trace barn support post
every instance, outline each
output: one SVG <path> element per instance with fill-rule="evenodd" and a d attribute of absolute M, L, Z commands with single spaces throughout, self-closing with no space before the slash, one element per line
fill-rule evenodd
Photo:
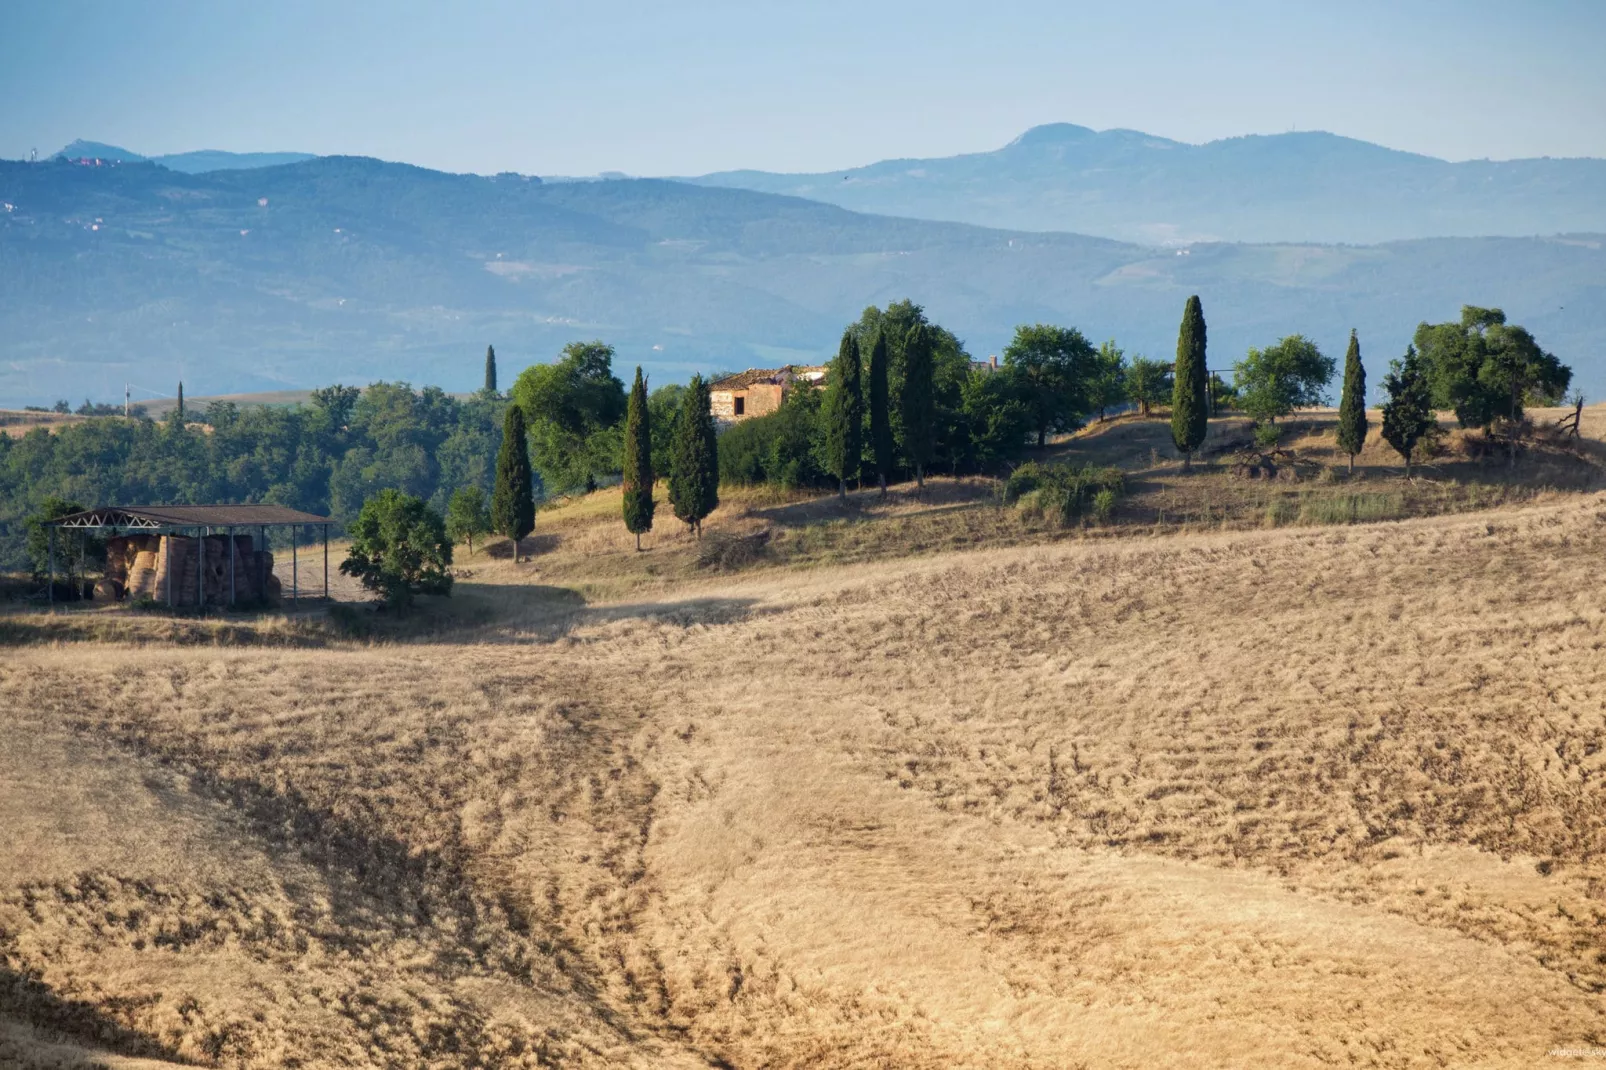
<path fill-rule="evenodd" d="M 292 564 L 292 606 L 298 608 L 298 564 L 297 553 L 298 545 L 297 530 L 292 527 L 291 532 Z"/>
<path fill-rule="evenodd" d="M 204 562 L 206 543 L 203 534 L 204 528 L 198 527 L 194 530 L 197 548 L 195 573 L 196 577 L 197 593 L 196 606 L 198 611 L 204 611 Z"/>
<path fill-rule="evenodd" d="M 170 611 L 176 608 L 176 594 L 174 588 L 173 559 L 176 546 L 175 539 L 176 529 L 171 529 L 169 533 L 161 537 L 165 543 L 165 566 L 168 607 Z"/>
<path fill-rule="evenodd" d="M 328 581 L 329 577 L 328 560 L 328 526 L 326 523 L 323 527 L 323 597 L 326 602 L 329 598 L 329 594 Z"/>
<path fill-rule="evenodd" d="M 259 525 L 259 542 L 257 558 L 257 580 L 258 594 L 263 603 L 266 603 L 267 590 L 266 583 L 266 559 L 269 548 L 266 525 Z"/>
<path fill-rule="evenodd" d="M 235 582 L 236 560 L 235 531 L 234 526 L 230 526 L 226 529 L 229 548 L 228 564 L 229 568 L 229 605 L 232 610 L 236 603 L 236 586 Z"/>
<path fill-rule="evenodd" d="M 49 604 L 53 607 L 54 603 L 54 575 L 56 527 L 50 524 L 48 534 L 48 560 L 47 595 Z"/>

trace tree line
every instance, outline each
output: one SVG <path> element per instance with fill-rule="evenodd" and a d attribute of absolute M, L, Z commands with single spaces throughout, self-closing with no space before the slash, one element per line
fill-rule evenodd
<path fill-rule="evenodd" d="M 705 378 L 649 390 L 639 370 L 629 391 L 613 372 L 613 348 L 600 341 L 572 343 L 553 363 L 526 367 L 506 393 L 499 392 L 494 349 L 486 351 L 483 389 L 466 399 L 401 383 L 325 387 L 299 407 L 243 407 L 215 402 L 199 413 L 177 408 L 162 419 L 99 419 L 0 440 L 0 566 L 28 565 L 27 525 L 48 503 L 273 502 L 355 523 L 365 503 L 387 489 L 424 502 L 456 540 L 526 529 L 541 499 L 623 481 L 627 529 L 645 534 L 655 516 L 654 486 L 663 475 L 676 517 L 699 529 L 723 483 L 835 489 L 924 480 L 929 473 L 1004 472 L 1050 436 L 1131 407 L 1143 417 L 1167 409 L 1174 446 L 1190 466 L 1211 414 L 1236 409 L 1255 420 L 1259 442 L 1275 447 L 1280 419 L 1299 408 L 1323 403 L 1336 366 L 1310 339 L 1296 334 L 1251 351 L 1231 368 L 1232 383 L 1207 368 L 1204 310 L 1195 296 L 1186 302 L 1174 361 L 1127 356 L 1113 340 L 1095 345 L 1075 327 L 1035 324 L 1018 327 L 998 368 L 973 360 L 960 339 L 910 300 L 869 308 L 844 329 L 823 390 L 798 384 L 775 413 L 745 420 L 715 435 Z M 1408 350 L 1383 379 L 1383 435 L 1408 461 L 1435 427 L 1434 410 L 1451 409 L 1463 425 L 1505 435 L 1514 453 L 1524 405 L 1557 401 L 1569 385 L 1570 371 L 1498 310 L 1467 307 L 1458 322 L 1420 325 Z M 1357 339 L 1351 338 L 1341 394 L 1340 444 L 1352 457 L 1366 440 L 1366 382 Z"/>

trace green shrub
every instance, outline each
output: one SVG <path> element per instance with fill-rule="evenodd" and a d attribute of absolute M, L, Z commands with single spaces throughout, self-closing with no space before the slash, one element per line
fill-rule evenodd
<path fill-rule="evenodd" d="M 450 595 L 452 548 L 443 520 L 422 499 L 388 488 L 367 500 L 351 530 L 352 540 L 347 559 L 340 565 L 340 572 L 357 578 L 367 590 L 376 592 L 388 607 L 406 608 L 418 593 Z"/>
<path fill-rule="evenodd" d="M 819 412 L 821 390 L 799 386 L 789 391 L 781 408 L 774 412 L 736 423 L 721 434 L 718 445 L 719 479 L 725 485 L 755 485 L 768 483 L 786 489 L 835 486 L 835 482 L 819 462 Z"/>
<path fill-rule="evenodd" d="M 1046 465 L 1035 462 L 1029 462 L 1016 468 L 1004 485 L 1004 503 L 1018 506 L 1025 516 L 1045 519 L 1059 526 L 1067 526 L 1087 515 L 1103 521 L 1110 516 L 1124 488 L 1124 476 L 1119 469 L 1111 467 Z"/>

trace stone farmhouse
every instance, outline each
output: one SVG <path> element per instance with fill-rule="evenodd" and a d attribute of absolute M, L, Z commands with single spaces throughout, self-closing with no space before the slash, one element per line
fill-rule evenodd
<path fill-rule="evenodd" d="M 711 413 L 718 422 L 731 423 L 773 412 L 779 409 L 788 391 L 799 381 L 818 385 L 824 382 L 828 369 L 824 366 L 788 365 L 778 369 L 752 369 L 722 378 L 710 384 Z"/>

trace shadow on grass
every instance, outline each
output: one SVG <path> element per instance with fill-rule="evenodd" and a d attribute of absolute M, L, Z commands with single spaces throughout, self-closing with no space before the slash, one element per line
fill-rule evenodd
<path fill-rule="evenodd" d="M 852 491 L 845 500 L 834 494 L 807 500 L 770 506 L 748 508 L 743 515 L 785 528 L 797 528 L 839 521 L 859 522 L 895 518 L 912 510 L 928 514 L 995 500 L 995 491 L 992 481 L 978 479 L 930 481 L 922 491 L 917 491 L 913 483 L 892 486 L 884 499 L 875 488 Z"/>
<path fill-rule="evenodd" d="M 537 532 L 529 536 L 519 542 L 519 551 L 521 559 L 550 553 L 557 549 L 561 541 L 557 534 Z M 512 561 L 513 556 L 513 542 L 504 538 L 494 541 L 489 541 L 477 550 L 475 556 L 483 555 L 492 559 Z M 472 559 L 465 558 L 459 565 L 472 565 Z"/>
<path fill-rule="evenodd" d="M 458 583 L 451 598 L 420 599 L 411 609 L 399 612 L 371 605 L 334 607 L 330 615 L 343 638 L 372 642 L 436 644 L 552 643 L 567 638 L 579 627 L 636 619 L 651 620 L 684 627 L 732 624 L 748 617 L 755 600 L 744 598 L 702 597 L 672 601 L 593 606 L 578 591 L 564 587 L 541 585 L 504 586 Z"/>
<path fill-rule="evenodd" d="M 100 1005 L 62 997 L 37 978 L 0 964 L 0 1006 L 6 1015 L 29 1026 L 43 1043 L 72 1043 L 128 1057 L 158 1059 L 178 1063 L 189 1062 L 153 1038 L 128 1027 L 112 1016 L 119 1010 L 133 1010 L 145 1004 L 158 1002 L 159 995 L 144 999 L 128 997 L 107 999 Z"/>

